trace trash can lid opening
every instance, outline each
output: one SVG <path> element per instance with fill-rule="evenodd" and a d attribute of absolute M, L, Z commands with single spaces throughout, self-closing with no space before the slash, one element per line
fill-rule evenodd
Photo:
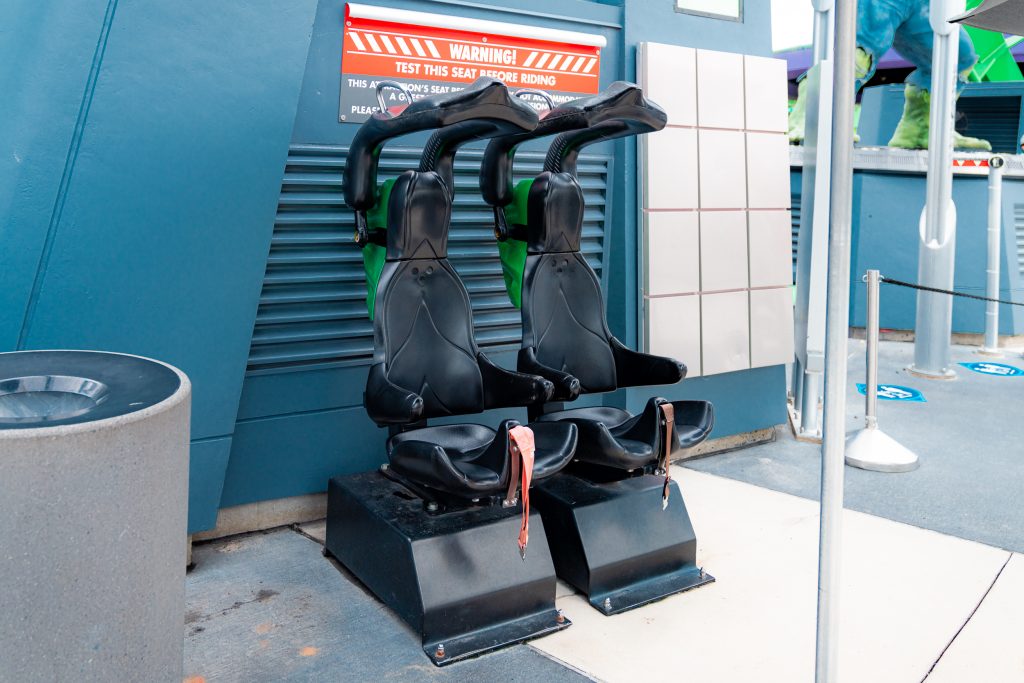
<path fill-rule="evenodd" d="M 0 424 L 22 422 L 44 423 L 84 415 L 107 399 L 108 389 L 106 384 L 87 378 L 63 375 L 34 375 L 0 380 Z"/>
<path fill-rule="evenodd" d="M 175 370 L 162 363 L 141 357 L 123 354 L 86 351 L 25 351 L 0 354 L 0 430 L 55 427 L 96 421 L 137 412 L 166 400 L 181 388 L 181 380 Z"/>

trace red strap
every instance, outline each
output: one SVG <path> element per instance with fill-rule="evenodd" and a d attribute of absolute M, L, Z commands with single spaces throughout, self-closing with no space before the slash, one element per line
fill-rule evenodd
<path fill-rule="evenodd" d="M 659 466 L 664 470 L 665 478 L 663 487 L 662 504 L 663 509 L 667 508 L 668 501 L 670 490 L 671 476 L 670 471 L 670 457 L 675 439 L 674 428 L 674 407 L 670 402 L 666 402 L 659 405 L 663 418 L 663 440 L 664 446 L 663 451 L 659 459 Z"/>
<path fill-rule="evenodd" d="M 521 557 L 525 560 L 526 550 L 529 538 L 529 518 L 530 512 L 529 493 L 532 480 L 535 450 L 534 434 L 528 427 L 516 426 L 509 430 L 511 459 L 519 467 L 513 466 L 512 471 L 513 481 L 510 482 L 510 491 L 518 482 L 522 503 L 522 518 L 518 541 Z M 519 477 L 515 476 L 517 468 L 519 472 Z"/>

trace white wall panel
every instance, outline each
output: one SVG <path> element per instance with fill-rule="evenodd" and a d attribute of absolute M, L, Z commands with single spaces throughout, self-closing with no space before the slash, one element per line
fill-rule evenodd
<path fill-rule="evenodd" d="M 793 306 L 792 291 L 790 287 L 773 289 L 755 290 L 750 291 L 751 359 L 752 368 L 787 363 L 792 360 L 794 350 Z"/>
<path fill-rule="evenodd" d="M 699 169 L 700 207 L 704 209 L 741 209 L 747 206 L 746 188 L 745 134 L 741 131 L 724 131 L 699 129 L 699 148 L 700 152 Z"/>
<path fill-rule="evenodd" d="M 701 307 L 702 369 L 704 376 L 746 369 L 750 367 L 748 291 L 701 295 Z"/>
<path fill-rule="evenodd" d="M 791 203 L 789 164 L 789 144 L 786 135 L 770 133 L 746 133 L 747 207 L 761 209 L 765 208 L 778 209 L 789 208 Z"/>
<path fill-rule="evenodd" d="M 696 212 L 644 212 L 647 241 L 647 253 L 646 268 L 647 280 L 646 295 L 693 293 L 700 291 L 700 245 L 698 216 Z"/>
<path fill-rule="evenodd" d="M 771 211 L 750 211 L 748 218 L 749 239 L 750 287 L 780 287 L 792 284 L 792 228 L 790 212 L 786 210 Z"/>
<path fill-rule="evenodd" d="M 692 48 L 654 43 L 644 43 L 640 49 L 645 52 L 644 60 L 638 70 L 641 84 L 647 97 L 663 108 L 667 112 L 669 125 L 690 126 L 697 126 L 696 51 Z"/>
<path fill-rule="evenodd" d="M 697 50 L 697 95 L 698 126 L 703 127 L 738 129 L 744 128 L 744 77 L 743 56 L 739 54 L 704 50 Z"/>
<path fill-rule="evenodd" d="M 700 240 L 701 292 L 746 288 L 749 288 L 748 268 L 747 211 L 700 211 Z"/>
<path fill-rule="evenodd" d="M 646 337 L 648 353 L 672 357 L 684 363 L 688 369 L 688 377 L 701 375 L 701 334 L 700 295 L 684 296 L 660 297 L 645 300 L 648 308 Z"/>
<path fill-rule="evenodd" d="M 745 107 L 746 117 L 745 128 L 751 130 L 788 132 L 788 78 L 786 61 L 778 59 L 745 55 L 744 60 L 745 80 Z"/>
<path fill-rule="evenodd" d="M 643 206 L 650 209 L 693 209 L 698 207 L 698 164 L 697 131 L 693 129 L 666 128 L 661 131 L 644 136 L 642 147 L 644 154 L 644 187 Z"/>

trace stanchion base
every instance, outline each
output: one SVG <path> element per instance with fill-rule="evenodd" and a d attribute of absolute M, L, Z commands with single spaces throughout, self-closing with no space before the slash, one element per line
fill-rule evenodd
<path fill-rule="evenodd" d="M 979 355 L 981 355 L 992 358 L 1001 358 L 1005 356 L 1001 349 L 991 349 L 982 347 L 974 351 Z"/>
<path fill-rule="evenodd" d="M 913 366 L 908 366 L 907 371 L 908 373 L 919 378 L 935 380 L 953 380 L 957 379 L 957 373 L 951 369 L 947 369 L 946 371 L 937 373 L 930 371 L 925 371 L 918 369 Z"/>
<path fill-rule="evenodd" d="M 862 469 L 873 471 L 895 473 L 912 471 L 920 465 L 918 456 L 876 427 L 867 427 L 847 439 L 845 464 Z"/>

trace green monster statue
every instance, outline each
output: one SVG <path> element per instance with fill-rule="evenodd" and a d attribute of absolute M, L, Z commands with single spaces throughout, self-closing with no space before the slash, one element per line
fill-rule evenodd
<path fill-rule="evenodd" d="M 892 47 L 916 67 L 906 80 L 904 112 L 888 146 L 906 149 L 927 149 L 928 145 L 933 34 L 929 18 L 929 0 L 859 0 L 856 60 L 856 86 L 858 90 L 874 75 L 878 60 Z M 798 91 L 798 98 L 789 117 L 789 139 L 797 145 L 803 141 L 806 100 L 806 80 L 801 80 Z M 971 41 L 965 30 L 959 29 L 958 94 L 978 59 Z M 992 151 L 989 141 L 963 136 L 954 131 L 954 147 L 958 149 Z"/>

